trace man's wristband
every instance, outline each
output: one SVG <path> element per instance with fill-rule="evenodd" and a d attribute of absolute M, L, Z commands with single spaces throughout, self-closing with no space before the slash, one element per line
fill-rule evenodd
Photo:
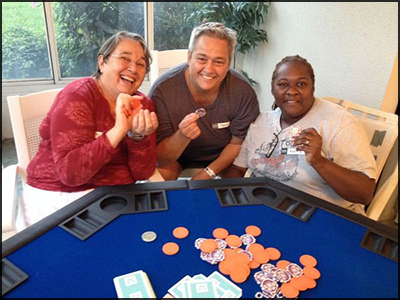
<path fill-rule="evenodd" d="M 204 169 L 207 174 L 213 179 L 217 178 L 216 177 L 216 175 L 213 170 L 208 167 L 207 167 Z"/>
<path fill-rule="evenodd" d="M 143 135 L 140 135 L 134 134 L 130 131 L 129 132 L 128 130 L 127 135 L 129 138 L 137 141 L 142 139 L 146 136 Z"/>

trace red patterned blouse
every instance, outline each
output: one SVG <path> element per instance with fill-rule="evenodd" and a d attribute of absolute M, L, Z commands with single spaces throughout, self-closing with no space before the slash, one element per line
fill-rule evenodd
<path fill-rule="evenodd" d="M 40 126 L 40 133 L 42 140 L 38 152 L 27 168 L 28 184 L 36 188 L 53 191 L 72 192 L 103 186 L 131 184 L 138 180 L 148 179 L 154 172 L 156 165 L 156 132 L 146 137 L 140 142 L 135 142 L 126 137 L 122 140 L 116 150 L 112 147 L 105 133 L 114 126 L 115 120 L 111 113 L 109 105 L 98 89 L 94 80 L 90 77 L 76 80 L 69 84 L 58 94 L 52 107 Z M 144 108 L 154 111 L 154 105 L 151 99 L 139 92 L 135 93 L 144 97 L 142 103 Z"/>

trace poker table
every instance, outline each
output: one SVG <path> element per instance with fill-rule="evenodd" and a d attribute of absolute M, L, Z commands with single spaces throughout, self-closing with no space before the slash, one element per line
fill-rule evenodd
<path fill-rule="evenodd" d="M 187 275 L 203 274 L 208 276 L 219 268 L 200 259 L 200 251 L 193 246 L 197 238 L 212 238 L 213 229 L 221 227 L 238 236 L 244 234 L 247 226 L 256 224 L 262 231 L 256 242 L 266 247 L 278 248 L 282 255 L 280 259 L 299 264 L 300 255 L 309 254 L 318 260 L 317 269 L 321 272 L 316 288 L 302 292 L 299 297 L 306 298 L 398 297 L 398 229 L 372 220 L 267 178 L 243 178 L 202 181 L 188 181 L 184 180 L 99 188 L 7 240 L 2 243 L 2 289 L 4 297 L 78 297 L 113 298 L 117 297 L 112 278 L 140 270 L 146 272 L 157 297 L 162 298 L 173 285 Z M 238 286 L 243 290 L 243 297 L 253 298 L 260 288 L 252 277 L 257 270 L 252 270 L 248 280 Z M 167 256 L 162 251 L 162 246 L 168 242 L 175 242 L 181 247 L 177 255 Z M 180 226 L 185 227 L 191 232 L 187 238 L 179 240 L 172 236 L 173 229 Z M 154 242 L 144 242 L 141 237 L 145 231 L 153 231 L 158 235 Z"/>

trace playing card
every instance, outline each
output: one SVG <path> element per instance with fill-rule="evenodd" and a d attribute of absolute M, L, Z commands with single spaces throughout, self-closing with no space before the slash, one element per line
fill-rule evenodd
<path fill-rule="evenodd" d="M 183 283 L 191 279 L 192 278 L 188 275 L 187 275 L 167 291 L 174 297 L 177 298 L 183 298 L 185 297 L 183 293 L 184 293 L 183 288 Z"/>
<path fill-rule="evenodd" d="M 118 298 L 156 298 L 148 277 L 146 273 L 142 271 L 137 271 L 132 273 L 127 274 L 116 277 L 113 279 Z"/>
<path fill-rule="evenodd" d="M 217 286 L 223 290 L 224 290 L 224 295 L 223 293 L 222 298 L 240 298 L 242 295 L 242 290 L 232 282 L 225 277 L 221 274 L 219 272 L 215 271 L 215 272 L 211 274 L 208 278 L 208 279 L 212 280 L 215 284 Z"/>

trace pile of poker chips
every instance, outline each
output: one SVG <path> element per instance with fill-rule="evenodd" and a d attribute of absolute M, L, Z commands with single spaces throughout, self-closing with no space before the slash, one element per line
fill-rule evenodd
<path fill-rule="evenodd" d="M 252 225 L 245 228 L 246 233 L 240 236 L 234 235 L 230 235 L 226 229 L 218 228 L 213 231 L 214 239 L 198 238 L 195 242 L 195 248 L 201 250 L 200 255 L 201 259 L 211 264 L 218 264 L 219 271 L 225 275 L 229 275 L 232 281 L 238 283 L 242 283 L 246 281 L 252 269 L 257 269 L 261 264 L 266 263 L 270 260 L 280 259 L 280 251 L 272 247 L 266 249 L 261 245 L 256 243 L 256 237 L 260 235 L 262 231 L 256 226 Z"/>
<path fill-rule="evenodd" d="M 304 291 L 308 289 L 312 289 L 316 287 L 316 280 L 322 275 L 315 267 L 317 263 L 316 259 L 309 255 L 304 255 L 300 257 L 300 261 L 304 268 L 303 268 L 297 264 L 282 260 L 278 262 L 276 266 L 270 263 L 261 265 L 261 271 L 259 271 L 254 274 L 254 279 L 259 286 L 260 284 L 261 292 L 256 293 L 255 298 L 280 298 L 284 297 L 289 298 L 295 298 L 299 296 L 300 291 Z"/>
<path fill-rule="evenodd" d="M 260 244 L 256 243 L 256 237 L 260 235 L 262 231 L 256 226 L 253 225 L 246 227 L 246 233 L 240 236 L 230 235 L 226 229 L 218 228 L 213 231 L 214 239 L 198 238 L 195 242 L 195 248 L 201 250 L 200 256 L 202 260 L 214 265 L 218 264 L 219 271 L 225 275 L 229 275 L 232 281 L 239 283 L 245 282 L 248 278 L 252 269 L 258 269 L 261 265 L 261 271 L 255 273 L 254 278 L 261 288 L 261 292 L 256 293 L 256 298 L 271 298 L 284 296 L 288 298 L 293 298 L 298 296 L 299 292 L 308 289 L 315 288 L 316 284 L 315 280 L 319 278 L 320 274 L 318 270 L 314 268 L 317 263 L 316 259 L 309 255 L 304 255 L 299 259 L 305 268 L 301 268 L 299 265 L 283 260 L 277 262 L 276 266 L 268 262 L 279 259 L 282 256 L 279 250 L 271 247 L 265 248 Z"/>

